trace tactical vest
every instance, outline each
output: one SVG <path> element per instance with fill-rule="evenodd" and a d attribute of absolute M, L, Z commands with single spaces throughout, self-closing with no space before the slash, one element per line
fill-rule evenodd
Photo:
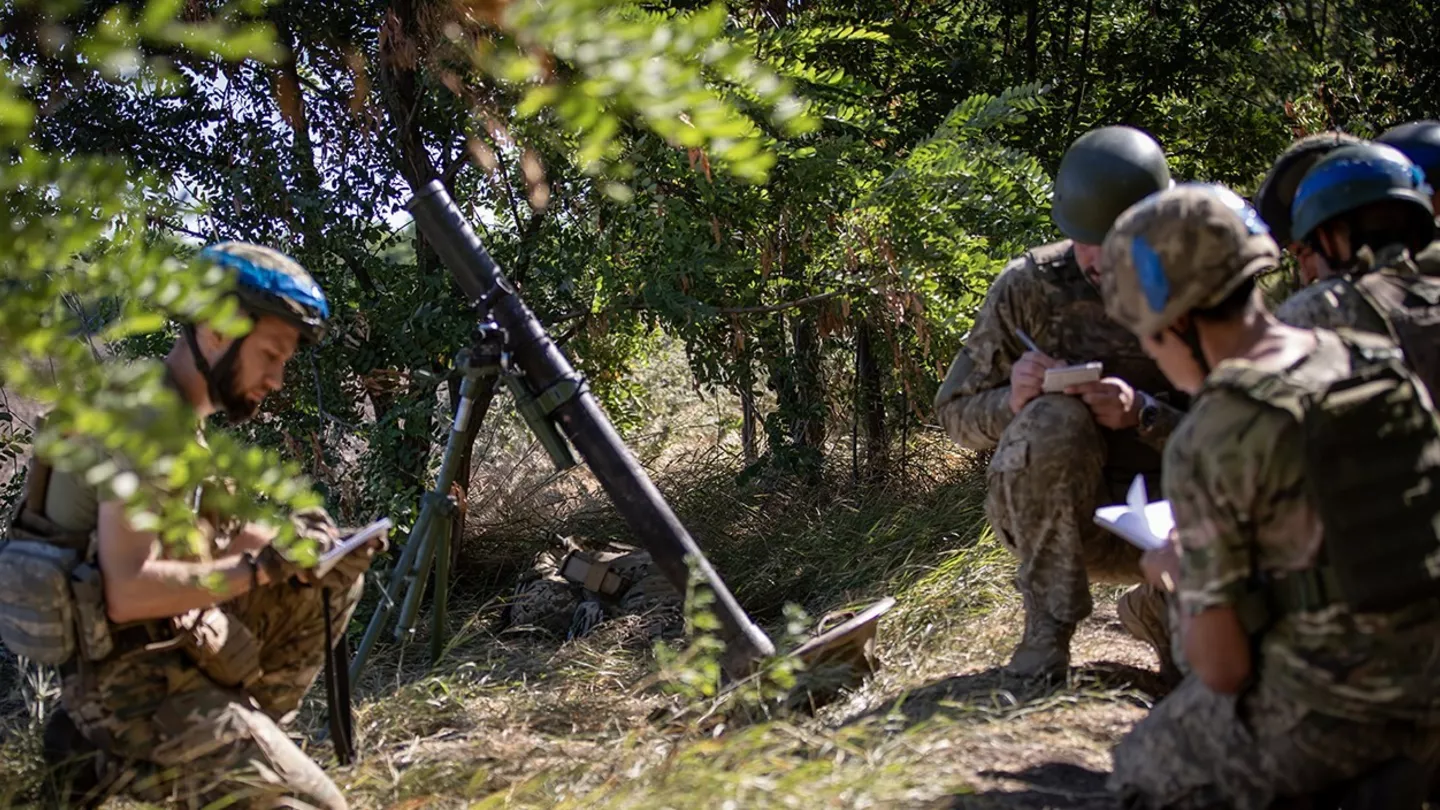
<path fill-rule="evenodd" d="M 1351 364 L 1349 373 L 1322 386 L 1307 386 L 1279 374 L 1229 365 L 1220 366 L 1206 381 L 1206 389 L 1226 389 L 1291 416 L 1303 433 L 1307 493 L 1322 522 L 1323 537 L 1316 563 L 1312 568 L 1261 582 L 1241 610 L 1243 623 L 1254 633 L 1285 613 L 1314 611 L 1340 603 L 1359 613 L 1382 613 L 1440 598 L 1440 422 L 1430 401 L 1393 347 L 1363 342 L 1358 334 L 1341 333 Z"/>
<path fill-rule="evenodd" d="M 1391 339 L 1403 349 L 1406 362 L 1426 386 L 1433 397 L 1440 394 L 1440 277 L 1392 272 L 1382 268 L 1346 278 L 1346 282 L 1383 322 Z"/>
<path fill-rule="evenodd" d="M 1086 278 L 1074 259 L 1071 241 L 1063 241 L 1033 249 L 1025 254 L 1034 265 L 1054 296 L 1047 324 L 1037 325 L 1037 334 L 1031 335 L 1047 347 L 1051 346 L 1070 362 L 1103 361 L 1105 375 L 1119 377 L 1135 388 L 1182 408 L 1187 404 L 1185 397 L 1176 391 L 1153 360 L 1145 354 L 1137 338 L 1127 328 L 1107 317 L 1100 293 Z M 1161 451 L 1145 443 L 1133 430 L 1112 431 L 1105 432 L 1109 454 L 1106 467 L 1127 472 L 1157 471 L 1161 465 Z M 1122 475 L 1127 481 L 1134 476 Z"/>
<path fill-rule="evenodd" d="M 95 662 L 109 656 L 114 649 L 97 560 L 94 531 L 66 532 L 45 517 L 45 504 L 52 468 L 33 458 L 28 469 L 25 495 L 0 542 L 0 639 L 14 653 L 45 665 L 64 666 L 79 657 Z"/>

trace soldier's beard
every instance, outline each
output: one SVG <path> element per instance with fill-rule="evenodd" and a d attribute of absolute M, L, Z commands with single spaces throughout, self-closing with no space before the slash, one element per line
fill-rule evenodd
<path fill-rule="evenodd" d="M 228 422 L 235 424 L 243 423 L 255 417 L 263 400 L 247 396 L 239 387 L 239 364 L 235 362 L 227 362 L 214 370 L 220 402 L 216 403 L 225 414 Z"/>

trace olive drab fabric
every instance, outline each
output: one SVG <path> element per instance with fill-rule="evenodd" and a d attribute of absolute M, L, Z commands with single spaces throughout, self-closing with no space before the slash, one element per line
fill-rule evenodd
<path fill-rule="evenodd" d="M 1124 210 L 1149 194 L 1170 187 L 1171 179 L 1165 155 L 1159 144 L 1144 131 L 1124 126 L 1107 126 L 1090 131 L 1080 136 L 1066 151 L 1055 176 L 1052 218 L 1063 235 L 1077 242 L 1099 245 L 1111 225 Z"/>
<path fill-rule="evenodd" d="M 1440 424 L 1429 401 L 1393 346 L 1378 338 L 1355 336 L 1346 339 L 1351 373 L 1320 381 L 1261 372 L 1237 363 L 1223 366 L 1206 380 L 1207 389 L 1228 389 L 1291 416 L 1300 427 L 1304 443 L 1305 481 L 1323 527 L 1322 552 L 1318 566 L 1275 583 L 1266 602 L 1275 611 L 1318 611 L 1339 604 L 1362 614 L 1398 610 L 1440 596 Z"/>
<path fill-rule="evenodd" d="M 1429 249 L 1413 256 L 1403 245 L 1391 245 L 1379 251 L 1362 248 L 1354 269 L 1348 274 L 1318 281 L 1287 299 L 1275 313 L 1279 319 L 1294 326 L 1332 329 L 1345 328 L 1387 336 L 1403 350 L 1406 364 L 1420 377 L 1434 401 L 1440 392 L 1440 250 Z"/>
<path fill-rule="evenodd" d="M 6 535 L 0 539 L 0 638 L 11 651 L 45 665 L 62 666 L 80 654 L 88 660 L 97 660 L 110 653 L 110 635 L 94 555 L 93 516 L 88 523 L 80 516 L 65 513 L 52 520 L 46 510 L 53 488 L 64 492 L 67 476 L 55 476 L 46 463 L 33 458 L 28 467 L 25 494 L 15 511 Z M 56 480 L 63 482 L 57 487 L 51 487 Z"/>
<path fill-rule="evenodd" d="M 1189 311 L 1219 304 L 1246 279 L 1276 267 L 1280 251 L 1257 213 L 1235 193 L 1221 186 L 1206 184 L 1184 184 L 1152 196 L 1124 213 L 1104 242 L 1102 283 L 1108 316 L 1138 335 L 1156 335 Z"/>
<path fill-rule="evenodd" d="M 321 670 L 325 655 L 322 592 L 331 592 L 331 612 L 344 627 L 358 602 L 368 558 L 352 554 L 313 588 L 280 581 L 214 607 L 166 619 L 117 626 L 108 620 L 94 542 L 101 492 L 81 476 L 32 463 L 28 495 L 0 558 L 0 629 L 6 626 L 8 606 L 51 606 L 68 596 L 68 615 L 50 625 L 70 628 L 60 643 L 48 642 L 63 675 L 59 710 L 72 722 L 88 751 L 47 751 L 47 764 L 56 769 L 84 767 L 98 790 L 193 809 L 238 800 L 242 806 L 297 799 L 328 810 L 340 810 L 348 805 L 336 786 L 283 730 Z M 215 514 L 208 505 L 217 482 L 193 494 L 209 558 L 222 555 L 239 522 Z M 339 540 L 339 531 L 322 509 L 293 515 L 297 531 L 323 551 Z M 41 576 L 42 548 L 73 553 L 50 579 Z M 169 559 L 182 552 L 167 548 L 162 553 Z"/>
<path fill-rule="evenodd" d="M 1290 212 L 1297 188 L 1302 178 L 1317 161 L 1337 147 L 1362 142 L 1359 138 L 1340 132 L 1331 131 L 1308 135 L 1294 142 L 1276 160 L 1267 173 L 1254 197 L 1255 207 L 1268 226 L 1274 239 L 1283 247 L 1293 241 Z"/>
<path fill-rule="evenodd" d="M 1432 600 L 1381 612 L 1360 613 L 1340 601 L 1308 600 L 1313 570 L 1337 562 L 1331 543 L 1350 545 L 1340 557 L 1369 569 L 1385 556 L 1398 573 L 1426 543 L 1418 525 L 1396 526 L 1424 511 L 1403 506 L 1404 462 L 1420 450 L 1397 445 L 1420 434 L 1411 386 L 1350 387 L 1348 380 L 1395 380 L 1394 348 L 1381 338 L 1316 330 L 1316 349 L 1286 369 L 1261 371 L 1244 360 L 1221 361 L 1165 450 L 1164 491 L 1174 512 L 1182 563 L 1177 589 L 1179 613 L 1191 616 L 1226 606 L 1248 617 L 1255 601 L 1292 604 L 1255 626 L 1256 670 L 1240 695 L 1217 694 L 1192 676 L 1141 720 L 1116 748 L 1110 786 L 1128 808 L 1269 808 L 1276 797 L 1305 795 L 1363 773 L 1396 755 L 1432 763 L 1440 749 L 1440 622 Z M 1306 425 L 1270 400 L 1275 390 L 1288 399 L 1295 390 L 1334 394 L 1329 416 Z M 1374 500 L 1331 528 L 1329 515 L 1367 499 Z M 1318 430 L 1333 433 L 1313 448 L 1306 445 Z M 1380 539 L 1385 522 L 1397 527 L 1394 539 Z M 1376 580 L 1361 579 L 1358 593 L 1370 593 Z M 1328 458 L 1316 475 L 1317 454 Z"/>

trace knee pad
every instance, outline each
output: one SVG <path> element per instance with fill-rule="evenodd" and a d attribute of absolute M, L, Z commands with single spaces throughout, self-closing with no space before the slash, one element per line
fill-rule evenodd
<path fill-rule="evenodd" d="M 1083 473 L 1098 476 L 1106 461 L 1106 447 L 1102 435 L 1087 406 L 1077 397 L 1051 394 L 1039 397 L 1027 404 L 1014 418 L 1003 434 L 992 457 L 989 468 L 990 477 L 1023 472 L 1026 479 L 1041 479 L 1034 482 L 1048 488 L 1049 483 L 1040 484 L 1053 471 L 1063 474 Z"/>

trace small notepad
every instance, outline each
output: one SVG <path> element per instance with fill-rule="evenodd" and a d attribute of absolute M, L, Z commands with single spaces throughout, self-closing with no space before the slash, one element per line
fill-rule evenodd
<path fill-rule="evenodd" d="M 1097 508 L 1093 517 L 1097 524 L 1143 550 L 1161 549 L 1166 545 L 1175 526 L 1171 507 L 1168 501 L 1147 502 L 1147 494 L 1143 476 L 1137 475 L 1127 494 L 1127 503 Z"/>
<path fill-rule="evenodd" d="M 341 559 L 377 537 L 383 536 L 394 526 L 389 518 L 383 518 L 367 526 L 345 539 L 321 556 L 315 568 L 310 572 L 312 576 L 318 579 L 328 574 Z"/>

